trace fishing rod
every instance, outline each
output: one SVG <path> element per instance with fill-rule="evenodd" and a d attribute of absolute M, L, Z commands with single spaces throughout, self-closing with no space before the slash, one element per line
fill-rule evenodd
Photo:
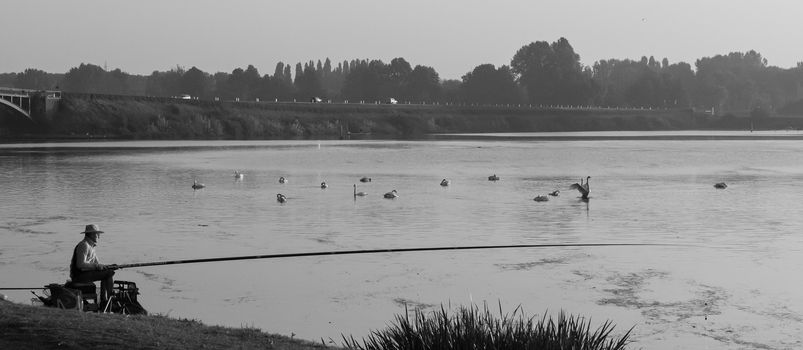
<path fill-rule="evenodd" d="M 498 249 L 533 248 L 568 247 L 602 247 L 625 246 L 687 246 L 682 244 L 638 243 L 578 243 L 574 244 L 535 244 L 501 245 L 465 246 L 431 247 L 380 249 L 333 251 L 291 253 L 241 256 L 180 260 L 149 262 L 114 265 L 110 268 L 117 269 L 163 265 L 184 264 L 215 262 L 244 260 L 267 259 L 316 256 L 339 255 L 371 254 L 382 253 L 416 252 L 427 251 L 462 250 Z"/>

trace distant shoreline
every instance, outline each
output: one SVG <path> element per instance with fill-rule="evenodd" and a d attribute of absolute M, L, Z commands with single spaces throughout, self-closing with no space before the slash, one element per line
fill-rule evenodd
<path fill-rule="evenodd" d="M 44 116 L 37 118 L 35 123 L 23 122 L 7 111 L 0 115 L 0 142 L 38 142 L 42 140 L 75 141 L 98 140 L 276 140 L 299 139 L 418 139 L 437 134 L 539 132 L 707 130 L 750 130 L 751 126 L 758 130 L 803 129 L 803 118 L 774 116 L 759 119 L 734 115 L 716 116 L 687 109 L 619 109 L 615 108 L 504 106 L 408 105 L 249 102 L 222 102 L 145 97 L 65 93 L 56 109 Z"/>

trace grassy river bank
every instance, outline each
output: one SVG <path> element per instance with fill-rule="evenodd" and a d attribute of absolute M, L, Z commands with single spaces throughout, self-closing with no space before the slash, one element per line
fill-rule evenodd
<path fill-rule="evenodd" d="M 547 107 L 516 105 L 482 106 L 331 103 L 259 102 L 225 102 L 130 96 L 75 94 L 65 93 L 57 104 L 46 113 L 39 113 L 32 122 L 8 110 L 0 109 L 0 137 L 8 139 L 165 139 L 182 140 L 205 139 L 342 139 L 355 137 L 372 138 L 416 138 L 435 133 L 617 131 L 692 130 L 723 130 L 772 129 L 803 128 L 802 118 L 776 116 L 757 119 L 742 115 L 713 116 L 688 109 L 595 108 L 579 107 Z"/>
<path fill-rule="evenodd" d="M 0 349 L 189 349 L 285 349 L 296 350 L 325 348 L 322 343 L 314 343 L 285 336 L 267 333 L 255 328 L 231 328 L 205 325 L 197 321 L 174 319 L 162 316 L 127 316 L 115 314 L 102 314 L 24 305 L 0 300 Z"/>
<path fill-rule="evenodd" d="M 187 349 L 287 349 L 292 350 L 345 347 L 349 349 L 370 350 L 395 349 L 556 349 L 624 350 L 632 342 L 629 338 L 632 330 L 614 332 L 615 325 L 609 320 L 594 328 L 586 317 L 569 315 L 560 312 L 555 319 L 545 314 L 542 318 L 528 317 L 518 308 L 509 313 L 491 311 L 487 304 L 482 307 L 474 305 L 451 310 L 445 308 L 429 313 L 418 310 L 409 311 L 387 324 L 385 329 L 372 331 L 366 338 L 360 339 L 345 335 L 341 340 L 323 339 L 316 343 L 268 333 L 250 327 L 234 328 L 204 325 L 198 321 L 172 319 L 162 316 L 101 314 L 15 304 L 0 299 L 0 349 Z"/>

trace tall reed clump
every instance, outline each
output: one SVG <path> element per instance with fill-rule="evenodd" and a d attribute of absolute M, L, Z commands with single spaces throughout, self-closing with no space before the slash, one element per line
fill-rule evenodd
<path fill-rule="evenodd" d="M 608 320 L 592 331 L 590 322 L 579 316 L 566 315 L 562 310 L 559 314 L 556 321 L 546 315 L 539 320 L 524 315 L 519 305 L 511 314 L 503 314 L 500 302 L 498 318 L 492 314 L 485 303 L 481 310 L 476 304 L 469 307 L 462 306 L 451 315 L 442 304 L 439 311 L 434 311 L 428 315 L 417 309 L 412 317 L 405 306 L 405 315 L 397 314 L 395 320 L 385 330 L 375 330 L 360 342 L 352 336 L 343 336 L 344 348 L 369 350 L 378 349 L 529 349 L 615 350 L 624 349 L 630 342 L 629 338 L 632 328 L 619 338 L 610 334 L 615 326 Z"/>

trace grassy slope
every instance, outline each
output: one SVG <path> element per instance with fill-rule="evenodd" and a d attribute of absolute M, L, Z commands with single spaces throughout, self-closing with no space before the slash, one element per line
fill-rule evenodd
<path fill-rule="evenodd" d="M 435 105 L 314 104 L 307 103 L 239 102 L 219 102 L 160 98 L 64 94 L 57 110 L 38 124 L 39 131 L 55 136 L 80 137 L 84 136 L 118 138 L 151 139 L 217 139 L 336 138 L 343 137 L 347 132 L 371 134 L 375 137 L 413 137 L 433 133 L 571 131 L 606 130 L 672 130 L 693 128 L 696 121 L 690 110 L 623 110 L 543 109 L 518 106 L 474 107 Z"/>
<path fill-rule="evenodd" d="M 414 138 L 437 133 L 598 131 L 708 130 L 749 130 L 752 123 L 757 130 L 803 129 L 803 117 L 784 115 L 752 119 L 745 115 L 712 116 L 685 109 L 663 110 L 634 109 L 534 108 L 526 106 L 482 106 L 404 105 L 248 102 L 220 102 L 134 96 L 71 94 L 65 93 L 58 106 L 49 115 L 37 117 L 37 123 L 30 123 L 0 110 L 0 136 L 47 138 L 177 139 L 334 139 L 348 137 L 348 133 L 369 134 L 371 138 Z"/>
<path fill-rule="evenodd" d="M 173 319 L 161 316 L 125 316 L 114 314 L 100 314 L 22 305 L 0 300 L 0 349 L 204 349 L 318 349 L 323 347 L 320 343 L 316 344 L 283 336 L 265 333 L 257 329 L 247 328 L 238 329 L 204 325 L 196 321 Z"/>

